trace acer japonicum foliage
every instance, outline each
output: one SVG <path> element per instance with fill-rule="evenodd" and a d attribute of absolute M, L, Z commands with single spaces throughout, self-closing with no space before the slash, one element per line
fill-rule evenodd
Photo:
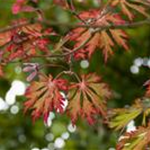
<path fill-rule="evenodd" d="M 91 59 L 95 51 L 100 50 L 104 58 L 104 62 L 105 64 L 114 53 L 117 46 L 119 46 L 125 50 L 129 50 L 129 46 L 128 42 L 131 37 L 127 33 L 125 29 L 130 27 L 132 28 L 146 24 L 150 24 L 150 13 L 149 15 L 150 4 L 150 0 L 96 0 L 99 4 L 99 8 L 92 8 L 88 10 L 82 10 L 78 11 L 76 7 L 76 3 L 86 4 L 87 0 L 80 2 L 75 2 L 71 0 L 55 0 L 50 4 L 56 7 L 60 7 L 71 14 L 77 23 L 65 24 L 46 19 L 42 10 L 37 7 L 39 2 L 38 0 L 16 0 L 12 6 L 12 15 L 18 15 L 21 13 L 36 14 L 36 17 L 29 18 L 21 18 L 14 20 L 12 20 L 9 26 L 0 30 L 0 77 L 4 76 L 3 68 L 10 63 L 14 63 L 21 62 L 24 72 L 28 73 L 27 80 L 29 84 L 25 94 L 26 100 L 24 104 L 24 112 L 30 112 L 34 121 L 40 117 L 42 117 L 46 123 L 50 112 L 65 114 L 70 118 L 73 124 L 76 124 L 78 118 L 86 119 L 89 124 L 94 124 L 99 116 L 112 128 L 116 130 L 122 129 L 132 120 L 141 115 L 143 116 L 141 126 L 135 132 L 125 133 L 123 138 L 118 142 L 117 147 L 118 150 L 142 150 L 147 148 L 150 143 L 150 127 L 148 122 L 148 118 L 150 111 L 150 83 L 148 80 L 145 85 L 147 89 L 146 93 L 142 98 L 138 98 L 132 106 L 128 108 L 119 108 L 113 109 L 107 108 L 107 100 L 113 96 L 113 89 L 102 80 L 101 76 L 95 73 L 79 74 L 81 73 L 75 71 L 72 65 L 74 61 L 78 61 L 84 59 Z M 59 67 L 63 70 L 57 74 L 50 74 L 43 72 L 46 67 L 56 69 Z M 65 35 L 61 35 L 54 27 L 65 26 L 69 28 Z M 135 21 L 137 16 L 141 15 L 144 20 Z M 64 102 L 67 98 L 68 104 L 66 108 L 64 106 Z M 58 38 L 57 42 L 51 39 L 54 38 Z M 39 59 L 45 60 L 39 62 Z M 65 67 L 61 65 L 65 63 Z"/>

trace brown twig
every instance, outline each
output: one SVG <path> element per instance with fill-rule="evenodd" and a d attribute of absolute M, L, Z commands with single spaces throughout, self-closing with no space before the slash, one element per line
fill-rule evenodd
<path fill-rule="evenodd" d="M 92 35 L 91 33 L 91 37 L 90 35 L 86 40 L 81 43 L 82 44 L 72 50 L 70 50 L 70 51 L 63 54 L 58 54 L 44 55 L 38 55 L 34 56 L 34 58 L 37 57 L 37 58 L 42 57 L 51 57 L 52 58 L 57 57 L 61 57 L 59 58 L 64 57 L 65 57 L 74 53 L 85 46 L 92 38 L 95 33 L 93 33 Z"/>
<path fill-rule="evenodd" d="M 14 29 L 28 25 L 33 23 L 39 23 L 51 26 L 61 26 L 73 28 L 79 28 L 77 27 L 87 28 L 91 28 L 96 29 L 94 28 L 99 28 L 103 30 L 112 29 L 123 29 L 137 27 L 144 25 L 150 25 L 150 18 L 148 18 L 146 19 L 141 21 L 133 22 L 127 22 L 123 24 L 118 25 L 114 24 L 104 26 L 98 25 L 82 24 L 76 24 L 68 23 L 54 22 L 46 20 L 44 20 L 40 21 L 35 19 L 32 21 L 27 21 L 27 22 L 15 25 L 6 27 L 7 28 L 2 28 L 0 29 L 0 33 L 7 32 L 5 31 L 10 31 Z"/>

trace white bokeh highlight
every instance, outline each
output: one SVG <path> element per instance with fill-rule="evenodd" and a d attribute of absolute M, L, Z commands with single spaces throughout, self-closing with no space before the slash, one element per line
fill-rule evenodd
<path fill-rule="evenodd" d="M 145 58 L 137 57 L 139 58 L 135 58 L 133 62 L 133 64 L 130 68 L 130 72 L 133 74 L 138 74 L 140 71 L 140 67 L 142 67 L 142 66 L 150 68 L 150 58 L 144 57 Z"/>
<path fill-rule="evenodd" d="M 51 150 L 48 148 L 43 148 L 40 150 Z"/>
<path fill-rule="evenodd" d="M 131 73 L 136 74 L 140 73 L 139 72 L 139 67 L 134 65 L 130 67 L 130 69 Z"/>
<path fill-rule="evenodd" d="M 134 65 L 138 67 L 141 67 L 143 63 L 143 59 L 139 57 L 140 58 L 136 58 L 134 61 Z"/>
<path fill-rule="evenodd" d="M 59 149 L 64 147 L 65 145 L 65 141 L 61 138 L 59 137 L 58 139 L 57 137 L 54 143 L 54 147 Z"/>
<path fill-rule="evenodd" d="M 55 149 L 54 144 L 55 143 L 49 143 L 48 146 L 49 150 L 54 150 Z"/>
<path fill-rule="evenodd" d="M 6 93 L 5 100 L 8 105 L 12 105 L 16 103 L 16 96 L 12 90 L 11 89 Z"/>
<path fill-rule="evenodd" d="M 68 131 L 72 133 L 76 131 L 76 126 L 71 124 L 69 124 L 68 127 Z"/>
<path fill-rule="evenodd" d="M 63 134 L 62 132 L 61 138 L 65 140 L 67 140 L 70 136 L 69 132 L 64 132 Z"/>
<path fill-rule="evenodd" d="M 10 112 L 15 115 L 16 114 L 19 112 L 19 107 L 17 105 L 13 105 L 12 107 L 11 105 Z"/>
<path fill-rule="evenodd" d="M 114 148 L 110 148 L 107 150 L 117 150 Z"/>
<path fill-rule="evenodd" d="M 85 69 L 89 67 L 89 61 L 87 60 L 82 60 L 80 63 L 81 68 Z"/>
<path fill-rule="evenodd" d="M 51 133 L 49 133 L 45 135 L 46 142 L 47 140 L 49 142 L 54 140 L 54 135 Z"/>
<path fill-rule="evenodd" d="M 19 106 L 15 105 L 16 103 L 16 96 L 20 96 L 24 95 L 26 90 L 26 86 L 25 83 L 19 80 L 14 80 L 11 85 L 10 89 L 8 91 L 5 96 L 5 97 L 4 101 L 1 97 L 0 100 L 0 111 L 8 110 L 10 107 L 10 112 L 13 114 L 17 114 L 19 111 Z"/>
<path fill-rule="evenodd" d="M 30 149 L 32 150 L 41 150 L 39 148 L 35 147 L 35 148 Z"/>
<path fill-rule="evenodd" d="M 126 131 L 129 132 L 135 131 L 136 129 L 135 122 L 132 120 L 128 123 Z"/>
<path fill-rule="evenodd" d="M 25 85 L 22 81 L 16 80 L 12 82 L 12 84 L 11 91 L 14 92 L 14 95 L 19 96 L 20 96 L 25 94 L 26 86 Z"/>

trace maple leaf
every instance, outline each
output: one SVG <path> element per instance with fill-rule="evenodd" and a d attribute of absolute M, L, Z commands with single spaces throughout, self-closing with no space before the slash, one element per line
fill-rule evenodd
<path fill-rule="evenodd" d="M 2 46 L 9 42 L 10 42 L 11 38 L 10 34 L 11 36 L 11 32 L 9 30 L 8 32 L 0 33 L 0 46 Z"/>
<path fill-rule="evenodd" d="M 87 58 L 86 57 L 90 58 L 94 51 L 98 48 L 102 51 L 106 62 L 108 58 L 108 57 L 113 54 L 113 48 L 116 44 L 114 43 L 116 43 L 121 46 L 125 48 L 124 49 L 128 50 L 127 40 L 128 38 L 127 34 L 122 30 L 120 29 L 108 29 L 110 30 L 105 30 L 98 32 L 95 33 L 90 41 L 81 49 L 74 54 L 74 57 L 77 59 Z M 92 25 L 103 26 L 107 26 L 113 24 L 117 25 L 122 24 L 126 23 L 125 22 L 118 14 L 106 13 L 108 14 L 103 15 L 101 11 L 95 10 L 91 10 L 89 11 L 83 12 L 79 15 L 83 20 L 87 21 L 90 26 L 91 24 L 91 28 L 90 29 L 86 29 L 81 27 L 75 29 L 70 32 L 68 36 L 71 39 L 69 40 L 75 41 L 76 45 L 75 43 L 74 48 L 78 47 L 79 46 L 91 36 L 91 30 L 93 30 L 95 29 L 92 29 Z"/>
<path fill-rule="evenodd" d="M 112 2 L 112 6 L 119 6 L 117 5 L 121 6 L 121 11 L 126 15 L 127 15 L 130 20 L 133 20 L 134 16 L 133 12 L 129 9 L 131 9 L 135 10 L 147 17 L 149 17 L 149 15 L 146 11 L 146 6 L 150 6 L 150 2 L 146 0 L 133 0 L 135 1 L 131 0 L 113 0 Z"/>
<path fill-rule="evenodd" d="M 81 82 L 77 83 L 72 83 L 69 89 L 68 98 L 69 102 L 67 108 L 67 112 L 68 114 L 71 118 L 72 123 L 75 124 L 79 116 L 80 117 L 81 115 L 81 118 L 86 118 L 86 120 L 90 123 L 88 124 L 93 124 L 95 121 L 94 116 L 98 114 L 102 114 L 103 117 L 106 118 L 106 99 L 108 99 L 110 97 L 111 93 L 107 85 L 101 81 L 100 77 L 95 74 L 90 74 L 86 75 L 82 75 L 81 78 Z"/>
<path fill-rule="evenodd" d="M 63 112 L 64 98 L 61 94 L 60 91 L 66 91 L 67 89 L 67 81 L 63 79 L 53 79 L 53 77 L 51 75 L 47 76 L 43 74 L 40 74 L 39 77 L 39 81 L 33 81 L 29 87 L 28 87 L 26 92 L 25 95 L 27 99 L 28 100 L 24 103 L 25 109 L 25 113 L 27 110 L 31 110 L 32 112 L 33 121 L 40 117 L 41 115 L 44 117 L 44 121 L 47 122 L 47 120 L 49 112 L 53 111 L 54 109 L 57 113 L 58 111 L 61 113 Z"/>
<path fill-rule="evenodd" d="M 123 128 L 126 127 L 126 126 L 130 121 L 134 119 L 142 113 L 142 108 L 139 107 L 135 108 L 137 107 L 134 108 L 132 107 L 128 109 L 125 108 L 121 109 L 117 108 L 119 109 L 114 109 L 111 115 L 112 115 L 111 118 L 111 120 L 109 124 L 110 128 L 115 128 L 115 130 L 118 130 Z"/>
<path fill-rule="evenodd" d="M 20 12 L 31 12 L 35 11 L 35 8 L 31 6 L 26 5 L 27 1 L 28 0 L 15 0 L 17 1 L 13 4 L 12 9 L 12 13 L 14 14 L 18 14 Z M 36 0 L 35 0 L 31 0 L 35 3 L 39 2 Z"/>
<path fill-rule="evenodd" d="M 135 104 L 134 103 L 131 107 L 127 108 L 120 108 L 114 109 L 111 111 L 110 112 L 110 121 L 109 125 L 111 128 L 115 128 L 115 130 L 118 130 L 125 127 L 130 121 L 135 119 L 136 118 L 141 114 L 143 114 L 142 125 L 146 125 L 146 118 L 150 113 L 150 100 L 146 98 L 142 100 L 140 99 L 136 99 Z"/>
<path fill-rule="evenodd" d="M 12 26 L 14 26 L 17 24 L 24 24 L 26 25 L 16 28 L 15 28 L 10 31 L 5 32 L 0 34 L 0 45 L 3 52 L 3 56 L 2 60 L 5 62 L 8 62 L 13 60 L 17 58 L 28 58 L 34 56 L 39 52 L 44 52 L 42 53 L 50 54 L 50 52 L 47 47 L 50 41 L 46 38 L 47 34 L 45 31 L 45 34 L 42 27 L 39 23 L 29 24 L 26 22 L 29 22 L 25 19 L 20 19 L 22 20 L 17 20 L 13 22 L 12 21 Z M 27 23 L 27 25 L 25 24 Z M 52 33 L 52 30 L 51 31 Z"/>
<path fill-rule="evenodd" d="M 147 126 L 149 127 L 140 127 L 135 131 L 129 132 L 128 134 L 128 132 L 124 134 L 119 142 L 118 142 L 116 150 L 146 150 L 147 147 L 150 143 L 150 125 Z"/>

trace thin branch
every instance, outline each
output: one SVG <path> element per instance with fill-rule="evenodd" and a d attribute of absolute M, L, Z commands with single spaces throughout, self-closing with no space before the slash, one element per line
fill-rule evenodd
<path fill-rule="evenodd" d="M 140 26 L 145 25 L 145 24 L 150 25 L 150 18 L 149 18 L 147 19 L 146 19 L 142 21 L 134 22 L 130 23 L 128 22 L 124 24 L 118 25 L 113 24 L 105 26 L 95 25 L 91 25 L 85 24 L 81 25 L 77 24 L 65 24 L 56 22 L 50 22 L 47 20 L 45 20 L 41 21 L 37 20 L 32 21 L 33 23 L 38 22 L 40 23 L 50 25 L 48 26 L 55 25 L 59 25 L 61 24 L 61 26 L 76 27 L 90 28 L 93 29 L 93 33 L 80 45 L 72 50 L 69 51 L 71 52 L 67 52 L 63 54 L 58 54 L 44 55 L 40 55 L 34 56 L 34 58 L 47 57 L 52 58 L 61 57 L 59 58 L 65 57 L 74 53 L 85 46 L 93 37 L 95 33 L 105 30 L 112 29 L 120 29 L 131 28 Z M 16 28 L 24 26 L 31 24 L 31 21 L 27 21 L 27 22 L 20 24 L 5 28 L 1 29 L 0 28 L 0 32 L 4 32 L 15 29 Z"/>
<path fill-rule="evenodd" d="M 85 46 L 93 37 L 95 33 L 92 33 L 94 34 L 90 34 L 92 35 L 90 36 L 77 47 L 72 50 L 71 50 L 68 52 L 63 54 L 59 54 L 45 55 L 38 55 L 34 56 L 34 58 L 37 57 L 37 58 L 42 57 L 52 57 L 50 58 L 54 57 L 52 58 L 57 57 L 65 57 L 74 53 Z"/>
<path fill-rule="evenodd" d="M 79 83 L 82 82 L 78 75 L 74 72 L 72 71 L 63 71 L 61 72 L 54 78 L 57 79 L 61 76 L 64 75 L 70 75 L 70 76 L 74 75 Z"/>
<path fill-rule="evenodd" d="M 43 64 L 38 67 L 39 70 L 47 67 L 56 67 L 61 68 L 66 70 L 67 68 L 62 65 L 56 64 Z"/>
<path fill-rule="evenodd" d="M 44 57 L 50 57 L 48 58 L 52 57 L 50 58 L 54 57 L 52 58 L 57 57 L 65 57 L 74 53 L 85 46 L 92 38 L 94 34 L 103 30 L 114 29 L 130 28 L 141 26 L 145 24 L 146 24 L 150 25 L 150 18 L 142 21 L 130 23 L 128 23 L 120 25 L 115 25 L 113 24 L 105 26 L 91 25 L 75 25 L 79 27 L 91 28 L 95 29 L 93 30 L 93 34 L 90 35 L 92 36 L 90 36 L 80 45 L 74 49 L 69 52 L 67 52 L 63 54 L 58 54 L 44 55 L 40 55 L 34 56 L 34 58 L 37 57 L 35 58 Z M 15 26 L 3 29 L 3 31 L 10 30 L 15 28 L 19 26 L 19 27 L 22 26 L 29 24 L 30 24 L 29 22 L 27 23 L 16 25 Z M 51 22 L 49 25 L 52 24 Z M 1 28 L 0 33 L 2 30 Z M 48 23 L 50 22 L 45 22 Z M 68 23 L 67 25 L 69 25 Z"/>
<path fill-rule="evenodd" d="M 10 26 L 3 28 L 0 29 L 0 33 L 1 33 L 13 30 L 21 27 L 26 26 L 32 23 L 30 22 L 32 21 L 28 21 L 23 23 L 22 23 Z"/>
<path fill-rule="evenodd" d="M 142 21 L 135 22 L 131 23 L 128 22 L 124 24 L 119 25 L 111 24 L 106 26 L 102 26 L 98 28 L 97 26 L 97 29 L 94 31 L 96 32 L 104 30 L 113 29 L 126 29 L 138 27 L 145 25 L 150 25 L 150 18 L 149 18 L 147 19 L 146 19 Z"/>
<path fill-rule="evenodd" d="M 99 25 L 83 24 L 77 24 L 65 23 L 55 22 L 51 22 L 47 20 L 40 21 L 36 20 L 34 21 L 37 22 L 51 26 L 56 26 L 54 25 L 61 26 L 75 28 L 79 27 L 86 28 L 95 28 L 93 29 L 97 28 L 101 28 L 102 30 L 109 29 L 113 29 L 111 28 L 116 29 L 120 29 L 131 28 L 140 26 L 145 25 L 150 25 L 150 18 L 148 18 L 146 19 L 141 21 L 133 22 L 127 22 L 123 24 L 118 25 L 114 24 L 103 26 L 105 25 L 101 26 L 103 25 Z"/>
<path fill-rule="evenodd" d="M 54 26 L 61 26 L 73 28 L 79 28 L 77 27 L 87 28 L 91 28 L 96 29 L 94 28 L 99 28 L 103 30 L 112 29 L 123 29 L 137 27 L 144 25 L 150 25 L 150 18 L 140 21 L 134 22 L 126 22 L 125 24 L 121 24 L 119 25 L 113 24 L 105 26 L 98 25 L 82 24 L 76 24 L 68 23 L 54 22 L 46 20 L 42 20 L 42 21 L 35 19 L 32 21 L 33 20 L 29 21 L 28 21 L 24 23 L 18 24 L 11 26 L 5 27 L 7 28 L 2 28 L 0 29 L 0 33 L 1 33 L 15 29 L 21 27 L 32 24 L 33 23 L 40 23 L 45 25 Z"/>

